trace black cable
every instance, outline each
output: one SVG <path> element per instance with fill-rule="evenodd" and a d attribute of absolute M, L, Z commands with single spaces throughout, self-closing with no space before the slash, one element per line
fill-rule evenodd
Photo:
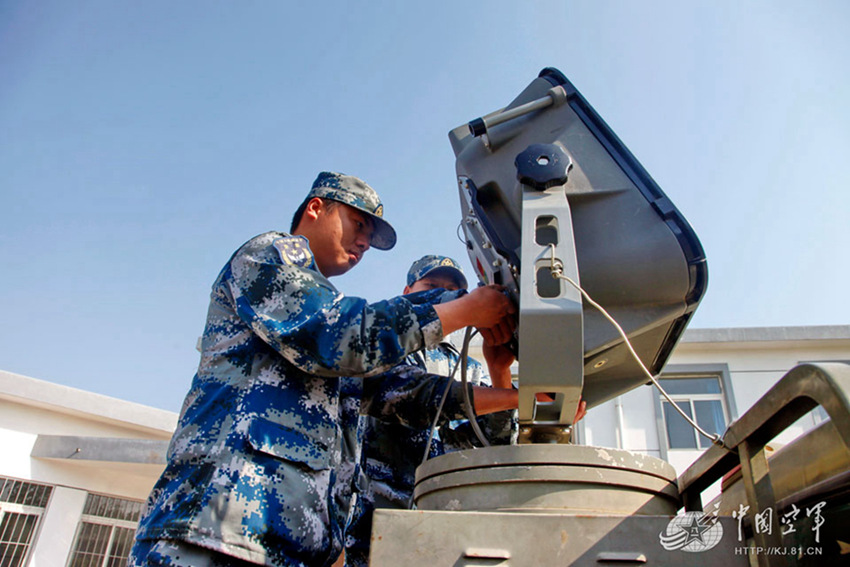
<path fill-rule="evenodd" d="M 472 327 L 467 327 L 466 330 L 463 347 L 461 354 L 461 381 L 463 388 L 463 394 L 464 404 L 469 422 L 479 441 L 483 446 L 488 447 L 490 444 L 478 425 L 477 418 L 472 401 L 469 396 L 467 373 L 468 361 L 468 351 L 470 342 L 473 335 L 473 331 Z"/>

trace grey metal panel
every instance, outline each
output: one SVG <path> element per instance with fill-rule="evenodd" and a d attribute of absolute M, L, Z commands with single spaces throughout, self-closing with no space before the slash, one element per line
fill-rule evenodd
<path fill-rule="evenodd" d="M 571 84 L 566 79 L 553 88 L 553 73 L 547 69 L 504 109 L 486 116 L 496 123 L 500 114 L 552 95 L 558 87 L 566 90 L 566 103 L 554 103 L 488 128 L 485 136 L 473 137 L 465 124 L 449 133 L 454 151 L 464 216 L 468 214 L 471 193 L 476 229 L 482 226 L 494 245 L 484 251 L 470 250 L 471 261 L 483 279 L 504 278 L 510 271 L 490 269 L 494 262 L 507 262 L 518 269 L 526 236 L 521 228 L 523 193 L 529 186 L 519 181 L 514 159 L 535 144 L 558 146 L 568 155 L 573 166 L 565 183 L 546 190 L 560 190 L 569 206 L 581 284 L 616 319 L 629 335 L 642 361 L 656 374 L 668 358 L 705 289 L 708 275 L 702 250 L 689 226 L 665 195 Z M 614 328 L 588 304 L 583 307 L 584 398 L 591 407 L 647 382 Z M 524 359 L 548 357 L 551 346 L 528 346 L 520 333 L 520 387 L 523 391 Z M 574 325 L 559 330 L 561 344 L 580 343 Z M 517 284 L 501 281 L 515 292 Z M 564 376 L 564 382 L 572 384 L 575 378 Z M 494 258 L 493 249 L 502 256 Z"/>
<path fill-rule="evenodd" d="M 672 516 L 583 516 L 536 514 L 507 514 L 503 513 L 376 510 L 374 517 L 370 566 L 375 567 L 425 567 L 452 566 L 547 567 L 617 565 L 640 565 L 745 567 L 749 564 L 747 556 L 735 550 L 744 545 L 736 540 L 736 522 L 731 518 L 719 518 L 723 533 L 715 547 L 694 553 L 677 550 L 667 551 L 660 543 L 660 534 L 664 533 Z"/>
<path fill-rule="evenodd" d="M 825 421 L 815 428 L 775 452 L 768 460 L 770 468 L 770 480 L 774 490 L 777 502 L 788 500 L 830 480 L 850 472 L 850 450 L 843 442 L 831 421 Z M 719 504 L 719 514 L 729 515 L 747 502 L 740 471 L 724 478 L 722 494 L 704 508 L 711 509 L 715 503 Z"/>
<path fill-rule="evenodd" d="M 545 191 L 527 190 L 523 191 L 522 226 L 523 252 L 520 293 L 519 328 L 519 355 L 521 360 L 518 416 L 521 424 L 571 424 L 582 396 L 583 376 L 583 333 L 582 298 L 579 291 L 563 281 L 554 279 L 549 268 L 554 257 L 563 268 L 563 273 L 574 281 L 579 282 L 569 204 L 556 188 Z M 537 223 L 540 218 L 550 218 L 549 227 L 555 235 L 551 250 L 537 239 Z M 554 281 L 555 287 L 550 297 L 541 297 L 538 287 Z M 539 402 L 535 396 L 539 392 L 555 396 L 552 402 Z"/>

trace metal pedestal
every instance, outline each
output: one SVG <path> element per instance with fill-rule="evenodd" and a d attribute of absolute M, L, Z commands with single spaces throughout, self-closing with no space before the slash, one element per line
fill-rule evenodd
<path fill-rule="evenodd" d="M 735 533 L 735 523 L 731 518 L 703 519 L 689 550 L 683 550 L 686 536 L 676 543 L 674 538 L 690 527 L 670 526 L 677 511 L 681 506 L 674 469 L 663 460 L 615 449 L 567 445 L 525 445 L 496 447 L 453 453 L 429 461 L 417 470 L 416 511 L 378 510 L 374 515 L 371 566 L 501 566 L 632 565 L 650 564 L 689 565 L 721 564 L 730 567 L 749 563 L 737 550 L 734 536 L 722 538 L 723 532 Z"/>

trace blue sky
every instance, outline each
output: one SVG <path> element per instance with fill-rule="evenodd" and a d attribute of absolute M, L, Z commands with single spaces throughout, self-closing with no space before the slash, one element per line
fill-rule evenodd
<path fill-rule="evenodd" d="M 708 256 L 710 286 L 691 327 L 848 324 L 850 305 L 846 298 L 848 226 L 847 167 L 850 154 L 850 83 L 848 79 L 850 4 L 838 1 L 607 2 L 603 1 L 356 3 L 160 1 L 134 2 L 45 0 L 38 2 L 0 1 L 0 294 L 4 302 L 0 339 L 0 369 L 175 411 L 179 408 L 199 359 L 194 345 L 203 328 L 211 282 L 234 249 L 254 234 L 285 228 L 319 170 L 335 170 L 361 176 L 381 193 L 387 218 L 399 231 L 399 244 L 390 252 L 370 251 L 358 268 L 335 282 L 343 292 L 378 300 L 401 292 L 409 262 L 428 252 L 451 255 L 469 265 L 455 231 L 460 217 L 448 130 L 507 104 L 547 65 L 561 69 L 638 158 L 695 229 Z"/>

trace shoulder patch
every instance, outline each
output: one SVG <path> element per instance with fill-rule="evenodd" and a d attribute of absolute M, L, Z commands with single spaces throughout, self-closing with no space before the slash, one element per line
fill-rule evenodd
<path fill-rule="evenodd" d="M 273 245 L 277 250 L 283 263 L 289 265 L 297 266 L 307 268 L 311 266 L 313 262 L 313 257 L 307 241 L 303 236 L 288 236 L 274 241 Z"/>

